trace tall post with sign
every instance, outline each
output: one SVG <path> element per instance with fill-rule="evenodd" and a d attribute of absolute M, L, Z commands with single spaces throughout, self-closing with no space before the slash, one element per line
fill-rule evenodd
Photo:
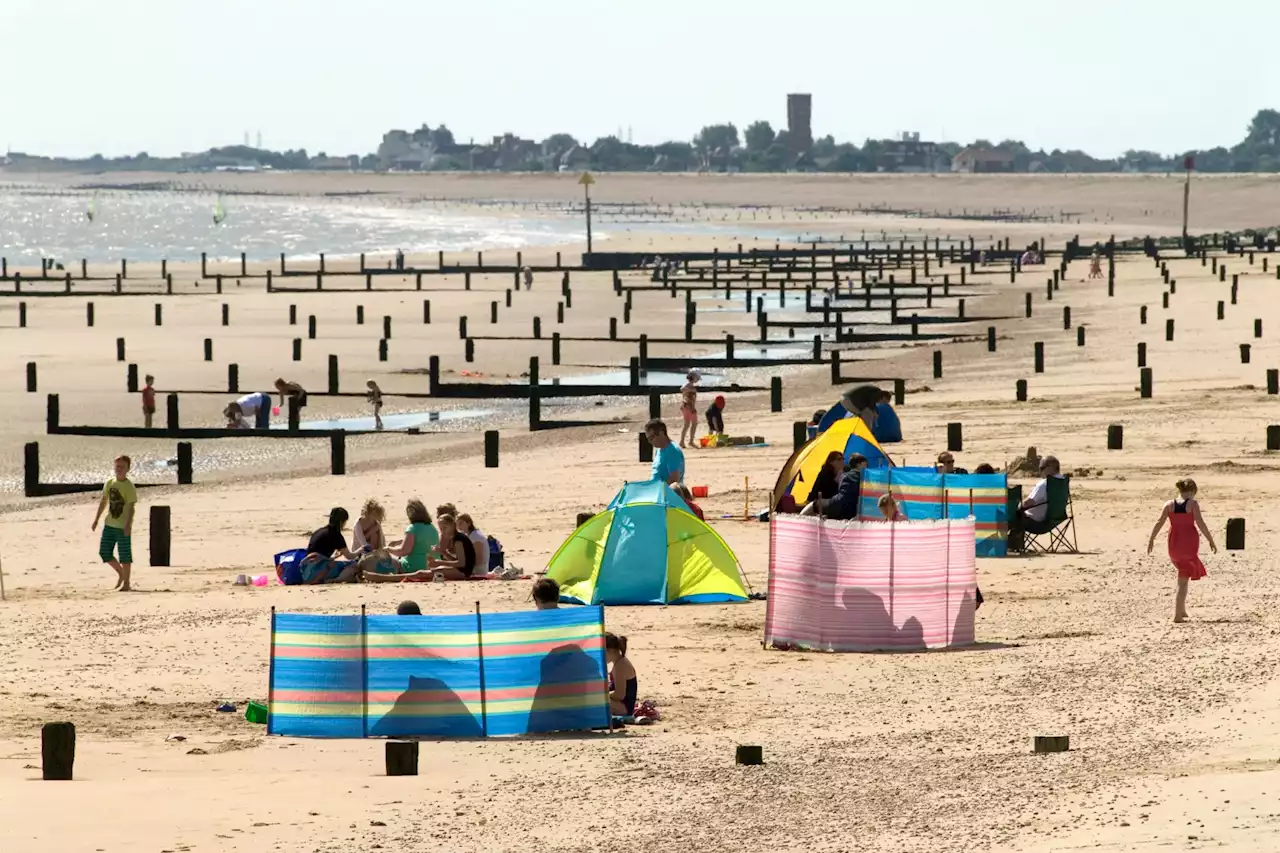
<path fill-rule="evenodd" d="M 590 187 L 595 181 L 590 172 L 584 172 L 578 181 L 584 188 L 586 227 L 587 249 L 588 254 L 592 252 L 591 200 L 590 197 Z"/>

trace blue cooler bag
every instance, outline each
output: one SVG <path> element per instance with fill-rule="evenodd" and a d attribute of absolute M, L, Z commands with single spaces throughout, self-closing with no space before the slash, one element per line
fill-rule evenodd
<path fill-rule="evenodd" d="M 275 555 L 274 560 L 277 575 L 282 584 L 289 585 L 301 585 L 303 581 L 300 566 L 301 562 L 307 553 L 306 549 L 292 549 Z"/>

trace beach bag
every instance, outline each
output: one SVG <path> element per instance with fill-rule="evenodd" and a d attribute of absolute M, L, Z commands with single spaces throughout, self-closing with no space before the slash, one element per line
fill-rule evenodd
<path fill-rule="evenodd" d="M 489 563 L 488 570 L 493 571 L 504 567 L 504 557 L 501 543 L 494 537 L 490 535 L 487 539 L 489 547 Z"/>
<path fill-rule="evenodd" d="M 299 585 L 303 583 L 300 565 L 307 552 L 304 548 L 288 550 L 275 555 L 274 562 L 278 579 L 283 585 Z"/>

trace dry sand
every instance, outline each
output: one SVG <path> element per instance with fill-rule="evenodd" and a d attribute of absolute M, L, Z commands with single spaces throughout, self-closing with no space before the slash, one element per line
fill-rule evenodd
<path fill-rule="evenodd" d="M 215 705 L 266 694 L 269 607 L 310 612 L 390 611 L 408 593 L 431 612 L 528 607 L 529 582 L 413 587 L 233 588 L 236 573 L 264 571 L 272 552 L 300 543 L 334 503 L 354 508 L 372 494 L 394 510 L 408 497 L 455 501 L 507 545 L 510 561 L 540 571 L 583 509 L 601 509 L 623 480 L 647 475 L 634 454 L 643 401 L 609 407 L 617 425 L 527 435 L 519 411 L 504 423 L 502 468 L 484 469 L 477 434 L 353 439 L 345 479 L 327 476 L 325 451 L 288 442 L 199 442 L 195 454 L 268 454 L 197 474 L 196 487 L 145 491 L 134 595 L 112 593 L 90 532 L 93 497 L 29 501 L 8 492 L 3 534 L 8 602 L 0 605 L 0 847 L 2 851 L 514 850 L 1023 851 L 1277 848 L 1280 728 L 1274 683 L 1280 588 L 1267 555 L 1280 543 L 1267 510 L 1280 485 L 1280 465 L 1263 447 L 1275 400 L 1265 395 L 1265 369 L 1280 365 L 1273 254 L 1268 275 L 1239 257 L 1225 261 L 1240 276 L 1239 299 L 1219 322 L 1214 308 L 1230 291 L 1196 261 L 1171 262 L 1178 289 L 1165 312 L 1158 270 L 1148 261 L 1122 262 L 1114 298 L 1076 262 L 1052 303 L 1045 303 L 1045 272 L 985 277 L 968 313 L 1002 318 L 998 354 L 976 341 L 944 345 L 945 378 L 930 379 L 930 346 L 875 350 L 876 373 L 910 377 L 899 456 L 920 464 L 944 446 L 947 421 L 966 425 L 960 464 L 1003 463 L 1033 444 L 1073 470 L 1081 555 L 980 561 L 979 647 L 956 653 L 829 655 L 761 651 L 764 605 L 609 609 L 609 629 L 628 635 L 643 695 L 659 702 L 664 722 L 617 735 L 424 744 L 420 777 L 385 778 L 381 742 L 276 739 Z M 83 300 L 31 300 L 31 327 L 19 333 L 6 300 L 0 348 L 11 366 L 0 397 L 9 416 L 0 431 L 3 470 L 17 477 L 18 444 L 39 436 L 48 466 L 105 470 L 116 449 L 158 457 L 172 445 L 43 437 L 44 391 L 61 392 L 64 422 L 129 423 L 138 417 L 113 350 L 117 335 L 165 387 L 216 387 L 236 351 L 246 387 L 287 371 L 320 388 L 327 353 L 340 354 L 345 387 L 370 374 L 399 389 L 424 380 L 390 373 L 436 354 L 461 370 L 457 315 L 482 324 L 507 283 L 496 279 L 430 294 L 439 316 L 424 330 L 418 294 L 268 296 L 258 292 L 166 299 L 164 335 L 152 325 L 151 299 L 99 299 L 96 329 L 83 328 Z M 728 427 L 768 437 L 771 448 L 689 453 L 689 481 L 710 486 L 705 508 L 758 589 L 767 583 L 767 526 L 741 520 L 745 476 L 756 509 L 788 454 L 792 423 L 837 398 L 824 369 L 786 371 L 785 412 L 770 415 L 765 395 L 733 397 Z M 1163 554 L 1145 555 L 1146 533 L 1177 478 L 1192 475 L 1220 546 L 1227 517 L 1247 518 L 1248 549 L 1207 558 L 1209 578 L 1192 586 L 1190 625 L 1172 625 L 1173 572 Z M 80 731 L 76 783 L 39 783 L 39 725 L 71 719 Z M 602 329 L 620 309 L 604 275 L 576 282 L 566 327 Z M 146 503 L 173 507 L 174 568 L 145 566 Z M 516 378 L 535 353 L 550 370 L 548 347 L 479 343 L 476 370 Z M 1222 222 L 1265 221 L 1274 208 L 1256 203 L 1263 179 L 1243 179 L 1218 210 Z M 1119 176 L 1074 188 L 1094 208 L 1173 203 L 1175 184 L 1148 200 L 1128 201 Z M 548 279 L 502 315 L 515 328 L 554 315 L 557 283 Z M 682 300 L 637 296 L 636 319 L 653 333 L 680 329 Z M 289 362 L 287 304 L 318 315 L 323 342 L 304 342 L 304 362 Z M 565 373 L 619 363 L 633 351 L 565 344 Z M 740 181 L 742 204 L 764 186 L 783 200 L 819 184 L 778 178 Z M 1036 179 L 1004 179 L 1000 205 L 1045 205 Z M 751 314 L 701 312 L 698 327 L 751 335 Z M 1135 344 L 1148 343 L 1156 397 L 1138 400 Z M 1071 753 L 1032 756 L 1032 734 L 1070 734 Z M 381 315 L 396 316 L 391 362 L 375 361 Z M 183 403 L 184 423 L 214 419 L 222 397 Z M 472 197 L 510 192 L 509 183 L 449 178 Z M 937 233 L 1022 234 L 1018 227 L 943 223 Z M 765 767 L 734 767 L 737 743 L 763 744 Z M 687 197 L 713 199 L 727 181 L 683 179 Z M 41 395 L 23 394 L 21 361 L 39 361 Z M 1061 305 L 1088 331 L 1086 347 L 1061 326 Z M 1104 449 L 1109 423 L 1125 425 L 1125 451 Z M 1032 374 L 1032 342 L 1045 341 L 1047 373 Z M 1016 379 L 1030 380 L 1031 402 L 1014 403 Z M 216 362 L 200 361 L 201 338 L 214 337 Z M 232 327 L 218 326 L 219 302 L 232 305 Z M 1022 318 L 1023 292 L 1034 293 L 1034 317 Z M 1139 233 L 1147 224 L 1135 216 L 1114 226 Z M 1238 343 L 1253 344 L 1252 363 L 1240 364 Z M 366 327 L 354 326 L 355 303 L 366 304 Z M 1176 341 L 1164 341 L 1164 319 L 1176 319 Z M 672 236 L 660 248 L 700 243 Z"/>

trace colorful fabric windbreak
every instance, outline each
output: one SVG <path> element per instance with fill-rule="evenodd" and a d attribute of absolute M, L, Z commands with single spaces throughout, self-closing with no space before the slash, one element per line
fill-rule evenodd
<path fill-rule="evenodd" d="M 846 652 L 958 647 L 973 644 L 976 582 L 973 523 L 970 519 L 928 522 L 846 522 L 784 514 L 776 516 L 771 525 L 770 580 L 765 628 L 765 646 L 770 648 Z"/>
<path fill-rule="evenodd" d="M 1006 474 L 940 474 L 929 470 L 891 469 L 867 469 L 862 477 L 860 512 L 862 519 L 877 519 L 883 517 L 876 503 L 888 491 L 898 504 L 899 511 L 910 521 L 924 520 L 960 519 L 972 516 L 975 522 L 976 555 L 983 557 L 1002 557 L 1007 555 L 1008 522 L 1007 483 Z"/>
<path fill-rule="evenodd" d="M 609 725 L 601 607 L 558 610 L 445 616 L 343 616 L 273 614 L 268 733 L 277 735 L 326 738 L 403 737 L 478 737 L 599 728 Z"/>

